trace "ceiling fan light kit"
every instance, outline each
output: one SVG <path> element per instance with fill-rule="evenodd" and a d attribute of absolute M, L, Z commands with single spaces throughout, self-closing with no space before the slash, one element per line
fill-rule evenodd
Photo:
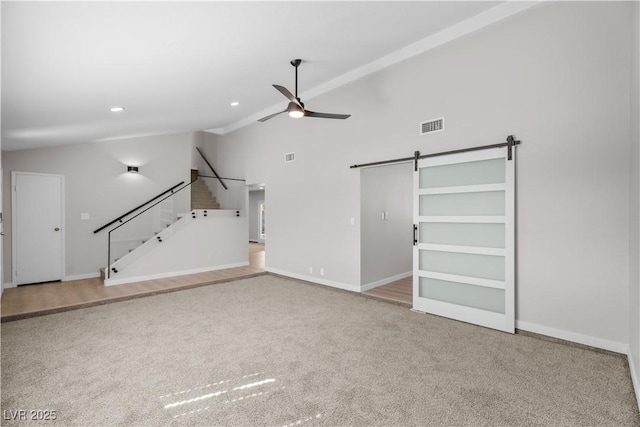
<path fill-rule="evenodd" d="M 346 119 L 351 116 L 346 114 L 319 113 L 308 110 L 305 109 L 304 105 L 298 96 L 298 68 L 302 61 L 301 59 L 295 59 L 289 62 L 295 69 L 295 95 L 290 92 L 289 90 L 282 86 L 273 84 L 273 87 L 285 96 L 290 101 L 286 110 L 273 114 L 269 115 L 258 120 L 258 121 L 263 122 L 268 120 L 282 113 L 287 112 L 289 116 L 295 118 L 308 117 L 337 119 Z"/>
<path fill-rule="evenodd" d="M 304 116 L 304 110 L 299 106 L 296 104 L 292 102 L 290 102 L 287 109 L 288 113 L 289 116 L 293 118 L 300 118 Z"/>

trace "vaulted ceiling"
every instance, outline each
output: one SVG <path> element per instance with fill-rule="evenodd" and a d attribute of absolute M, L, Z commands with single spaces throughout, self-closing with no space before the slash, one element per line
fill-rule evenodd
<path fill-rule="evenodd" d="M 497 6 L 502 2 L 339 1 L 317 2 L 7 2 L 1 2 L 2 23 L 2 150 L 12 150 L 158 134 L 206 130 L 224 133 L 254 121 L 261 116 L 285 109 L 287 102 L 271 85 L 280 84 L 294 90 L 294 71 L 288 61 L 295 58 L 304 59 L 299 71 L 300 93 L 312 96 L 339 85 L 341 77 L 350 75 L 395 52 Z M 125 111 L 113 113 L 109 108 L 123 106 Z"/>

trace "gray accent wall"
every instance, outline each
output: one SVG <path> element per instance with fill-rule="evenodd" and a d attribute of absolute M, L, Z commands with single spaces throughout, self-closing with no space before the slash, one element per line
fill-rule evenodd
<path fill-rule="evenodd" d="M 412 155 L 415 150 L 430 153 L 501 142 L 511 133 L 522 140 L 517 159 L 517 276 L 516 317 L 518 327 L 552 335 L 571 336 L 575 340 L 623 351 L 629 341 L 629 298 L 630 86 L 632 33 L 631 2 L 549 2 L 317 97 L 303 100 L 311 110 L 353 114 L 349 120 L 291 119 L 283 115 L 264 123 L 257 123 L 223 136 L 207 137 L 207 150 L 215 153 L 224 175 L 245 177 L 248 182 L 265 182 L 269 189 L 269 255 L 267 269 L 354 289 L 367 281 L 361 272 L 360 173 L 349 165 Z M 419 122 L 445 116 L 445 132 L 418 136 Z M 283 154 L 296 151 L 296 162 L 284 163 Z M 323 278 L 316 272 L 323 267 Z"/>

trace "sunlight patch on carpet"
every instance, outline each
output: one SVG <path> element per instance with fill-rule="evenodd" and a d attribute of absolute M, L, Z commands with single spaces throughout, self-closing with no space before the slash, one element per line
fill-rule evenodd
<path fill-rule="evenodd" d="M 289 423 L 282 426 L 284 427 L 291 427 L 304 424 L 307 425 L 312 421 L 318 419 L 320 419 L 322 414 L 319 413 L 314 416 L 311 416 L 304 418 L 299 419 L 291 423 Z"/>
<path fill-rule="evenodd" d="M 210 410 L 213 404 L 228 404 L 241 402 L 250 399 L 261 398 L 270 393 L 277 390 L 275 378 L 258 379 L 258 377 L 265 374 L 262 372 L 256 372 L 231 380 L 222 380 L 209 383 L 166 394 L 160 396 L 159 399 L 164 400 L 163 405 L 163 409 L 168 410 L 174 419 L 187 416 L 199 414 Z M 226 399 L 212 403 L 212 399 L 224 396 Z M 219 389 L 202 395 L 201 392 L 217 388 Z M 248 389 L 256 389 L 252 392 L 247 393 Z M 177 398 L 180 400 L 166 402 Z M 285 389 L 282 386 L 280 390 Z"/>

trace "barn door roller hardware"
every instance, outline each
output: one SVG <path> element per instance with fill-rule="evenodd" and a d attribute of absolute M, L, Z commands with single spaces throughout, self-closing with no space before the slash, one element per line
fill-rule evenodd
<path fill-rule="evenodd" d="M 412 161 L 414 162 L 414 170 L 417 171 L 417 161 L 421 159 L 440 156 L 481 150 L 495 148 L 508 147 L 507 159 L 512 161 L 512 151 L 514 146 L 521 144 L 521 141 L 515 139 L 513 135 L 509 135 L 504 143 L 473 147 L 450 151 L 420 155 L 420 151 L 415 151 L 414 156 L 368 163 L 351 165 L 350 168 L 357 168 L 405 162 Z"/>

